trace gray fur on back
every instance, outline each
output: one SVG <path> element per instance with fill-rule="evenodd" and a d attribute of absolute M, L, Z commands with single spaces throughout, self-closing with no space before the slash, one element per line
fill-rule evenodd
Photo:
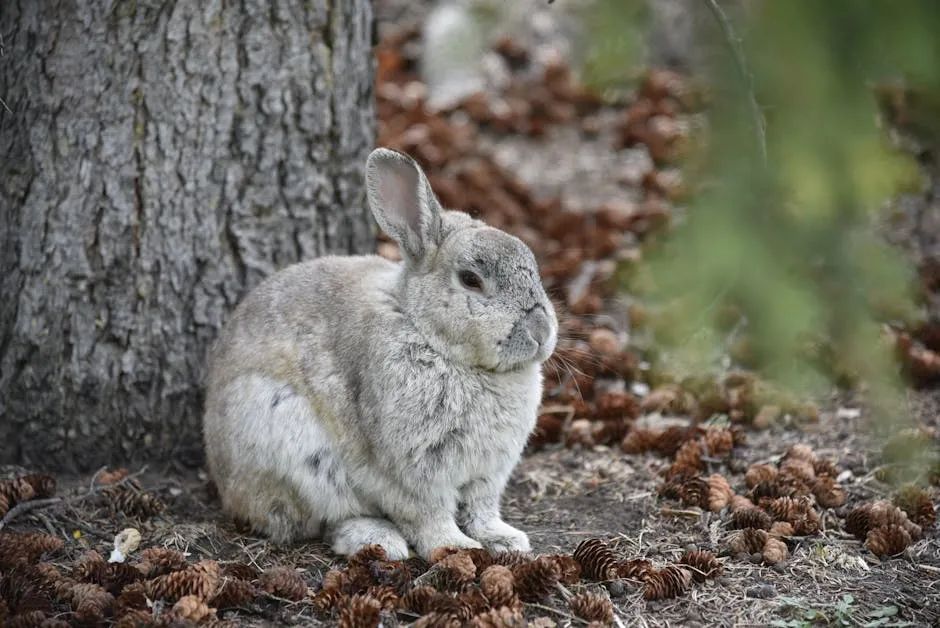
<path fill-rule="evenodd" d="M 553 352 L 558 322 L 541 285 L 534 257 L 521 241 L 458 212 L 442 211 L 417 165 L 404 155 L 378 148 L 366 164 L 370 204 L 381 227 L 399 242 L 406 260 L 396 264 L 376 256 L 326 257 L 289 267 L 264 281 L 241 302 L 211 353 L 204 428 L 209 467 L 227 511 L 280 541 L 326 535 L 338 553 L 350 553 L 367 543 L 382 543 L 393 557 L 406 556 L 409 544 L 424 556 L 440 545 L 528 550 L 527 535 L 501 521 L 498 501 L 534 423 L 541 396 L 541 363 Z"/>

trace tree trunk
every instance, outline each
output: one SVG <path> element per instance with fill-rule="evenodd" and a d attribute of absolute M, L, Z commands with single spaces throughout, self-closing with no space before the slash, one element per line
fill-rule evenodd
<path fill-rule="evenodd" d="M 206 350 L 239 298 L 268 274 L 295 261 L 329 253 L 363 252 L 373 247 L 372 224 L 362 194 L 363 163 L 374 138 L 370 0 L 3 0 L 0 4 L 0 96 L 10 108 L 0 112 L 0 461 L 57 469 L 85 470 L 111 462 L 156 459 L 198 463 L 201 459 L 201 388 Z"/>

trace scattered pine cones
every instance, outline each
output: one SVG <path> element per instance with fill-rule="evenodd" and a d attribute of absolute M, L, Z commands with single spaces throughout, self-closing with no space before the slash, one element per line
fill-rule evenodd
<path fill-rule="evenodd" d="M 689 551 L 684 553 L 678 562 L 679 565 L 689 567 L 692 574 L 693 579 L 698 582 L 704 582 L 706 579 L 720 575 L 722 571 L 722 566 L 713 553 L 708 551 L 701 550 L 697 551 Z"/>
<path fill-rule="evenodd" d="M 303 578 L 295 569 L 287 567 L 272 567 L 264 571 L 259 578 L 260 585 L 267 592 L 275 596 L 294 601 L 302 600 L 307 594 L 307 585 Z"/>
<path fill-rule="evenodd" d="M 769 514 L 760 508 L 754 507 L 735 511 L 732 513 L 732 521 L 733 527 L 738 529 L 751 528 L 755 528 L 763 530 L 769 530 L 773 524 L 773 520 Z"/>
<path fill-rule="evenodd" d="M 617 563 L 617 576 L 621 578 L 632 580 L 644 581 L 647 577 L 654 569 L 653 565 L 649 560 L 643 559 L 628 559 Z"/>
<path fill-rule="evenodd" d="M 911 544 L 912 540 L 911 536 L 905 528 L 901 525 L 893 524 L 888 525 L 875 528 L 870 531 L 867 536 L 865 542 L 865 547 L 874 554 L 880 557 L 894 556 L 900 554 Z"/>
<path fill-rule="evenodd" d="M 520 599 L 531 602 L 539 601 L 547 597 L 553 592 L 560 577 L 560 569 L 556 562 L 546 557 L 541 557 L 512 569 L 515 582 L 515 589 Z"/>
<path fill-rule="evenodd" d="M 922 528 L 928 528 L 934 525 L 936 521 L 936 514 L 934 505 L 928 493 L 923 489 L 914 485 L 906 485 L 898 490 L 893 499 L 893 503 L 907 514 L 911 521 Z"/>
<path fill-rule="evenodd" d="M 159 498 L 152 494 L 126 485 L 115 485 L 104 489 L 101 494 L 110 510 L 115 513 L 122 513 L 127 516 L 134 517 L 145 520 L 162 513 L 165 509 L 165 505 Z"/>
<path fill-rule="evenodd" d="M 712 474 L 707 479 L 709 489 L 708 491 L 707 506 L 710 511 L 715 512 L 719 512 L 731 504 L 734 497 L 734 493 L 726 478 L 720 474 Z"/>
<path fill-rule="evenodd" d="M 495 608 L 477 615 L 472 618 L 469 624 L 471 628 L 524 628 L 527 624 L 524 616 L 520 610 L 506 606 Z"/>
<path fill-rule="evenodd" d="M 375 628 L 379 623 L 381 608 L 381 603 L 377 600 L 367 595 L 355 595 L 348 598 L 340 609 L 339 624 L 340 628 Z"/>
<path fill-rule="evenodd" d="M 730 538 L 729 544 L 729 548 L 736 554 L 744 553 L 751 554 L 762 552 L 768 538 L 768 533 L 763 530 L 752 528 L 745 528 Z"/>
<path fill-rule="evenodd" d="M 499 565 L 492 565 L 484 570 L 480 578 L 480 588 L 492 607 L 512 606 L 516 598 L 513 572 L 509 568 Z"/>
<path fill-rule="evenodd" d="M 204 600 L 211 599 L 218 589 L 220 582 L 220 569 L 215 561 L 203 560 L 182 571 L 177 571 L 150 580 L 145 583 L 145 589 L 150 599 L 163 599 L 169 601 L 175 601 L 188 595 L 192 595 Z"/>
<path fill-rule="evenodd" d="M 62 548 L 64 544 L 61 539 L 44 533 L 24 532 L 12 532 L 4 530 L 0 534 L 0 568 L 10 568 L 21 563 L 35 563 L 42 555 L 56 551 Z"/>
<path fill-rule="evenodd" d="M 884 500 L 878 500 L 863 504 L 850 511 L 845 520 L 845 530 L 860 540 L 866 539 L 869 532 L 876 528 L 897 525 L 903 527 L 912 539 L 920 539 L 922 528 L 909 520 L 907 515 L 903 510 Z"/>

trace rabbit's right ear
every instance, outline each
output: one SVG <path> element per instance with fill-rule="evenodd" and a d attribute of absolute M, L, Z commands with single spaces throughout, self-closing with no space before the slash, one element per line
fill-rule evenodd
<path fill-rule="evenodd" d="M 428 250 L 438 245 L 441 231 L 441 209 L 420 166 L 408 156 L 389 149 L 379 148 L 370 153 L 366 166 L 366 182 L 369 204 L 375 218 L 382 230 L 399 244 L 406 259 L 412 263 L 419 262 L 427 254 Z"/>

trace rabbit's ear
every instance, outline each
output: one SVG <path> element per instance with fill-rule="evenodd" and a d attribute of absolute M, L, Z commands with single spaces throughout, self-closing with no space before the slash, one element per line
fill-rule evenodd
<path fill-rule="evenodd" d="M 417 262 L 424 258 L 428 250 L 438 245 L 441 229 L 441 209 L 420 166 L 406 155 L 387 149 L 380 148 L 373 151 L 368 158 L 366 168 L 366 179 L 368 199 L 373 214 L 380 227 L 399 244 L 408 262 Z"/>

